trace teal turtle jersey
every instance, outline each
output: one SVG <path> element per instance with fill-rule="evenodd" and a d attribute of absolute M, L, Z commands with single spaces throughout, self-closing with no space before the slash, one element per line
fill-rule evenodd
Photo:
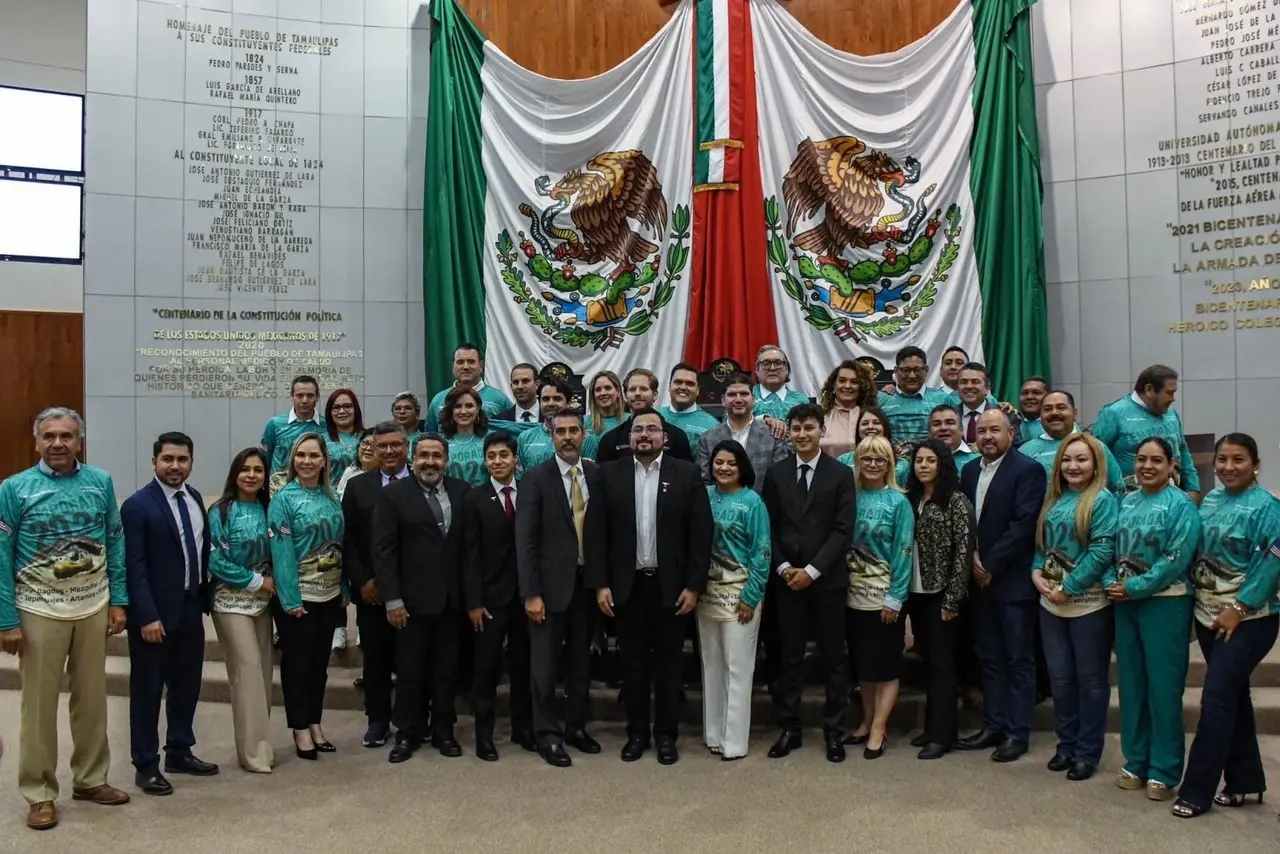
<path fill-rule="evenodd" d="M 345 470 L 356 461 L 359 442 L 359 435 L 339 432 L 337 440 L 328 439 L 326 434 L 326 444 L 330 459 L 329 471 L 331 483 L 336 485 Z"/>
<path fill-rule="evenodd" d="M 1024 442 L 1016 448 L 1019 452 L 1037 461 L 1044 467 L 1047 476 L 1051 478 L 1056 455 L 1063 440 L 1054 439 L 1047 434 L 1042 433 L 1035 438 Z M 1103 448 L 1107 464 L 1107 488 L 1118 496 L 1125 491 L 1121 466 L 1108 446 L 1104 444 Z"/>
<path fill-rule="evenodd" d="M 514 406 L 513 401 L 497 388 L 486 383 L 478 389 L 483 409 L 490 418 L 495 418 Z M 439 416 L 444 404 L 445 399 L 452 388 L 441 389 L 431 400 L 425 418 L 425 432 L 439 431 Z"/>
<path fill-rule="evenodd" d="M 1166 439 L 1174 450 L 1175 462 L 1180 465 L 1183 489 L 1198 493 L 1200 489 L 1198 474 L 1186 442 L 1179 415 L 1171 408 L 1159 417 L 1153 414 L 1131 394 L 1104 406 L 1090 429 L 1091 433 L 1110 448 L 1120 465 L 1128 489 L 1138 489 L 1137 483 L 1132 479 L 1137 449 L 1146 439 L 1156 436 Z"/>
<path fill-rule="evenodd" d="M 603 416 L 602 421 L 602 428 L 598 433 L 588 426 L 581 453 L 582 458 L 594 460 L 597 458 L 599 443 L 603 435 L 616 428 L 623 421 L 621 416 Z M 590 419 L 585 423 L 590 424 Z"/>
<path fill-rule="evenodd" d="M 701 435 L 719 424 L 715 417 L 699 407 L 695 405 L 686 410 L 678 412 L 670 407 L 663 407 L 658 411 L 669 426 L 677 427 L 685 432 L 692 449 L 696 449 Z"/>
<path fill-rule="evenodd" d="M 213 606 L 214 611 L 255 616 L 265 610 L 270 598 L 260 592 L 251 592 L 247 588 L 260 578 L 271 576 L 271 556 L 269 530 L 266 512 L 260 503 L 232 500 L 225 503 L 226 521 L 222 521 L 224 505 L 215 505 L 209 512 L 210 572 L 215 582 Z"/>
<path fill-rule="evenodd" d="M 1237 494 L 1218 487 L 1206 495 L 1199 511 L 1202 530 L 1199 549 L 1191 571 L 1196 600 L 1195 619 L 1209 627 L 1222 609 L 1237 600 L 1254 611 L 1249 618 L 1267 616 L 1277 610 L 1277 586 L 1280 562 L 1268 549 L 1280 538 L 1280 501 L 1259 485 L 1255 485 Z"/>
<path fill-rule="evenodd" d="M 710 485 L 707 489 L 714 525 L 709 581 L 718 589 L 721 585 L 740 592 L 738 596 L 742 603 L 754 608 L 763 600 L 768 577 L 771 547 L 771 530 L 767 510 L 760 496 L 751 489 L 743 488 L 731 494 Z"/>
<path fill-rule="evenodd" d="M 487 481 L 489 476 L 484 466 L 483 436 L 458 434 L 448 440 L 449 459 L 446 474 L 474 485 L 482 484 Z"/>
<path fill-rule="evenodd" d="M 545 428 L 541 428 L 523 431 L 517 440 L 519 471 L 520 475 L 529 471 L 534 467 L 550 459 L 555 453 L 554 442 L 549 432 Z"/>
<path fill-rule="evenodd" d="M 809 398 L 803 394 L 792 389 L 787 389 L 785 394 L 767 391 L 760 385 L 756 385 L 753 389 L 754 407 L 753 412 L 756 417 L 768 417 L 785 422 L 792 408 L 809 402 Z"/>
<path fill-rule="evenodd" d="M 900 610 L 908 595 L 912 575 L 914 539 L 914 516 L 908 500 L 901 491 L 886 487 L 875 490 L 861 489 L 857 495 L 854 532 L 847 560 L 850 577 L 847 604 L 851 609 L 879 611 L 884 607 Z"/>
<path fill-rule="evenodd" d="M 341 507 L 328 490 L 321 487 L 307 488 L 293 479 L 271 501 L 268 517 L 270 531 L 273 574 L 280 603 L 285 610 L 295 610 L 307 602 L 326 602 L 342 593 L 342 542 L 344 527 Z"/>
<path fill-rule="evenodd" d="M 1062 589 L 1072 598 L 1066 605 L 1055 605 L 1042 598 L 1044 608 L 1059 617 L 1077 617 L 1104 608 L 1109 604 L 1100 581 L 1113 563 L 1115 552 L 1115 535 L 1120 501 L 1110 492 L 1101 489 L 1094 500 L 1087 539 L 1083 544 L 1077 537 L 1076 515 L 1079 504 L 1079 493 L 1067 489 L 1044 515 L 1042 523 L 1042 542 L 1033 559 L 1032 569 L 1041 571 L 1045 580 Z"/>
<path fill-rule="evenodd" d="M 128 605 L 123 531 L 112 479 L 104 470 L 82 464 L 70 475 L 56 475 L 41 464 L 9 477 L 0 484 L 0 632 L 19 627 L 19 611 L 66 621 L 91 616 L 107 604 L 122 606 Z"/>
<path fill-rule="evenodd" d="M 325 423 L 322 416 L 316 415 L 311 421 L 289 420 L 290 412 L 273 416 L 266 422 L 261 441 L 261 447 L 269 462 L 269 481 L 272 494 L 284 485 L 284 474 L 287 470 L 294 443 L 304 434 L 314 432 L 326 437 Z"/>
<path fill-rule="evenodd" d="M 920 441 L 928 436 L 929 420 L 930 414 L 934 407 L 948 402 L 949 390 L 941 389 L 922 388 L 917 394 L 905 395 L 898 391 L 893 393 L 879 392 L 878 404 L 888 419 L 895 444 Z"/>
<path fill-rule="evenodd" d="M 1141 490 L 1129 493 L 1122 499 L 1116 526 L 1115 561 L 1104 577 L 1104 585 L 1123 580 L 1128 598 L 1140 599 L 1156 596 L 1184 596 L 1192 593 L 1189 570 L 1200 538 L 1201 524 L 1196 505 L 1183 491 L 1170 484 L 1158 492 L 1151 494 Z"/>

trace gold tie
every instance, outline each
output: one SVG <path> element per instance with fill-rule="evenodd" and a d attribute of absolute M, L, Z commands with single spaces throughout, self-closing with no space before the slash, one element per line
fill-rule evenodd
<path fill-rule="evenodd" d="M 581 487 L 578 467 L 574 466 L 569 469 L 571 481 L 570 490 L 571 507 L 578 544 L 578 559 L 583 561 L 583 528 L 586 506 Z"/>

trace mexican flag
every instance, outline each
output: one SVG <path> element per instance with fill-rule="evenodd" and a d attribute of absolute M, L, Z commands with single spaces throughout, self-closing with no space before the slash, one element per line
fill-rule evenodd
<path fill-rule="evenodd" d="M 563 362 L 588 379 L 598 371 L 647 366 L 663 377 L 682 356 L 687 324 L 693 183 L 692 0 L 681 2 L 666 25 L 636 53 L 602 75 L 583 80 L 550 80 L 519 66 L 486 39 L 453 0 L 434 0 L 424 222 L 424 293 L 428 382 L 434 390 L 449 385 L 452 350 L 458 342 L 473 341 L 485 348 L 489 382 L 503 384 L 513 364 Z"/>

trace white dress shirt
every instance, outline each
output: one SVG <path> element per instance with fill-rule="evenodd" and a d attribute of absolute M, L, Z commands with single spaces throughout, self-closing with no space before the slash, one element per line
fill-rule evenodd
<path fill-rule="evenodd" d="M 638 459 L 634 460 L 635 472 L 634 495 L 636 514 L 636 569 L 657 568 L 656 522 L 662 454 L 660 453 L 647 469 Z"/>
<path fill-rule="evenodd" d="M 513 508 L 518 506 L 517 500 L 518 492 L 518 482 L 513 478 L 510 484 L 505 485 L 491 477 L 490 482 L 496 494 L 499 505 L 505 511 L 505 505 L 504 501 L 503 490 L 508 488 L 511 490 L 509 494 Z"/>
<path fill-rule="evenodd" d="M 574 466 L 578 469 L 578 480 L 583 500 L 584 508 L 589 500 L 589 493 L 585 476 L 585 469 L 581 459 L 573 466 L 566 462 L 557 454 L 555 458 L 561 474 L 563 487 L 571 509 L 572 509 L 571 484 L 572 480 L 569 474 L 569 469 Z"/>
<path fill-rule="evenodd" d="M 531 407 L 527 408 L 521 407 L 518 403 L 514 405 L 513 421 L 520 422 L 529 422 L 536 423 L 540 421 L 540 405 L 536 400 Z M 527 412 L 531 417 L 527 419 L 524 417 Z"/>
<path fill-rule="evenodd" d="M 993 461 L 988 461 L 984 456 L 980 463 L 980 472 L 976 487 L 976 509 L 977 518 L 981 518 L 987 492 L 999 466 L 1007 454 Z"/>
<path fill-rule="evenodd" d="M 821 452 L 820 449 L 813 457 L 807 460 L 800 458 L 799 454 L 796 454 L 797 474 L 797 485 L 801 476 L 800 466 L 809 465 L 809 472 L 802 474 L 806 479 L 806 488 L 811 488 Z M 816 581 L 823 573 L 811 564 L 804 567 L 804 571 L 809 575 L 811 579 Z M 791 568 L 791 562 L 785 561 L 778 567 L 777 572 L 780 576 L 784 576 L 787 569 Z"/>
<path fill-rule="evenodd" d="M 203 509 L 185 486 L 175 489 L 156 478 L 156 482 L 164 492 L 168 508 L 179 531 L 184 561 L 184 590 L 189 590 L 192 573 L 184 542 L 182 538 L 183 530 L 182 520 L 174 497 L 181 491 L 190 516 L 197 557 L 203 553 L 204 521 Z M 197 567 L 197 574 L 201 570 Z"/>
<path fill-rule="evenodd" d="M 754 416 L 749 419 L 744 427 L 740 430 L 735 429 L 729 423 L 732 439 L 742 445 L 745 450 L 747 443 L 747 437 L 754 420 Z"/>

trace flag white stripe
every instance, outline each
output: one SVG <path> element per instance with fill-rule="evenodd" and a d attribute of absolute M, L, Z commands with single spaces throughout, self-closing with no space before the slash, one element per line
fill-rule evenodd
<path fill-rule="evenodd" d="M 713 0 L 713 54 L 715 139 L 726 139 L 730 136 L 729 103 L 730 92 L 728 0 Z M 721 167 L 720 178 L 709 178 L 714 182 L 723 179 L 723 171 Z"/>

